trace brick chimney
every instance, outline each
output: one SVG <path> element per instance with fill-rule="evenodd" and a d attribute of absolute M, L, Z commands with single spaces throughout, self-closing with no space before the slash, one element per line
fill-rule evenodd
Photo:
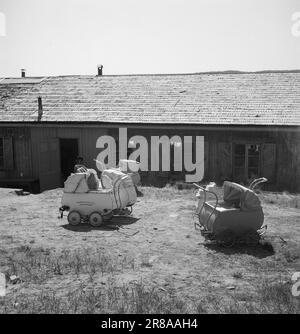
<path fill-rule="evenodd" d="M 26 70 L 25 69 L 21 69 L 21 77 L 24 78 L 25 78 Z"/>
<path fill-rule="evenodd" d="M 43 112 L 42 97 L 39 96 L 38 99 L 38 122 L 40 122 L 42 118 Z"/>
<path fill-rule="evenodd" d="M 103 72 L 103 65 L 99 65 L 97 66 L 98 72 L 98 76 L 102 76 Z"/>

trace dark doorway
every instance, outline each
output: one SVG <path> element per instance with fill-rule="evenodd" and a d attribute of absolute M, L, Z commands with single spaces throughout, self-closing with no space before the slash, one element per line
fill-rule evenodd
<path fill-rule="evenodd" d="M 73 170 L 75 163 L 76 158 L 78 155 L 78 139 L 62 138 L 60 138 L 60 156 L 61 172 L 62 184 L 70 174 Z"/>

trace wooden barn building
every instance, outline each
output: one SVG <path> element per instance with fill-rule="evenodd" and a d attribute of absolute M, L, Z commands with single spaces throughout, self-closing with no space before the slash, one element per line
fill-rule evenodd
<path fill-rule="evenodd" d="M 246 73 L 242 72 L 205 73 L 164 75 L 116 75 L 72 76 L 0 78 L 0 186 L 27 187 L 34 191 L 44 190 L 62 186 L 63 179 L 71 172 L 77 155 L 82 156 L 88 166 L 95 169 L 95 159 L 99 153 L 96 143 L 98 138 L 103 135 L 110 135 L 118 139 L 119 128 L 127 128 L 129 138 L 134 135 L 141 135 L 148 139 L 152 136 L 204 136 L 205 166 L 204 181 L 214 181 L 235 180 L 246 184 L 252 176 L 266 176 L 269 180 L 268 189 L 300 192 L 300 71 L 267 71 Z M 142 172 L 143 183 L 162 184 L 177 179 L 184 179 L 184 173 L 170 171 Z"/>

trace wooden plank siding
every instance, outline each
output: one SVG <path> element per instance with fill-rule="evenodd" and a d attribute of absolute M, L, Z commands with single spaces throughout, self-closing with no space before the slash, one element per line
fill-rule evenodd
<path fill-rule="evenodd" d="M 11 127 L 0 127 L 0 138 L 4 138 L 4 145 L 9 143 L 9 147 L 5 147 L 4 158 L 8 160 L 5 167 L 0 170 L 0 179 L 11 179 L 23 177 L 24 178 L 32 178 L 32 165 L 31 148 L 30 129 L 27 127 L 17 128 Z"/>
<path fill-rule="evenodd" d="M 107 133 L 107 130 L 102 128 L 92 128 L 76 127 L 72 128 L 60 126 L 46 126 L 33 128 L 31 130 L 32 143 L 31 141 L 32 149 L 32 154 L 33 160 L 38 162 L 39 154 L 39 150 L 38 146 L 40 142 L 41 142 L 47 138 L 73 138 L 78 140 L 79 155 L 83 156 L 85 163 L 92 168 L 95 168 L 95 162 L 92 160 L 96 158 L 98 152 L 96 146 L 96 141 L 98 137 Z M 33 171 L 34 176 L 39 177 L 39 165 L 37 162 L 34 166 Z"/>
<path fill-rule="evenodd" d="M 243 130 L 237 131 L 228 128 L 228 130 L 198 130 L 194 129 L 190 130 L 185 129 L 176 130 L 175 127 L 172 129 L 128 129 L 128 141 L 131 136 L 137 135 L 141 135 L 147 138 L 150 144 L 150 136 L 159 136 L 166 135 L 170 138 L 175 135 L 180 136 L 183 141 L 183 136 L 204 136 L 205 140 L 205 170 L 204 181 L 217 181 L 221 183 L 226 179 L 233 180 L 233 143 L 256 144 L 261 145 L 261 157 L 260 176 L 265 176 L 269 177 L 270 181 L 266 188 L 272 190 L 279 190 L 300 191 L 300 132 L 293 131 L 289 132 L 279 131 L 266 131 L 262 130 L 252 131 Z M 266 147 L 272 148 L 274 154 L 270 156 L 270 151 Z M 270 170 L 274 168 L 274 175 Z M 181 178 L 185 177 L 182 172 Z"/>
<path fill-rule="evenodd" d="M 296 192 L 300 192 L 300 132 L 296 133 L 290 133 L 277 133 L 277 143 L 276 152 L 277 156 L 276 165 L 277 168 L 276 173 L 276 190 L 286 190 Z"/>
<path fill-rule="evenodd" d="M 199 127 L 187 128 L 180 126 L 158 127 L 137 127 L 128 124 L 127 140 L 136 135 L 144 136 L 148 140 L 149 148 L 149 168 L 150 166 L 150 150 L 151 136 L 160 136 L 165 135 L 170 138 L 175 135 L 180 136 L 183 142 L 183 136 L 205 136 L 205 169 L 204 182 L 216 181 L 220 183 L 226 179 L 233 179 L 233 144 L 237 143 L 269 145 L 273 147 L 273 151 L 262 149 L 271 154 L 271 158 L 263 157 L 261 169 L 262 173 L 270 164 L 275 167 L 273 184 L 269 185 L 269 189 L 295 191 L 300 191 L 300 133 L 296 131 L 277 131 L 245 129 L 235 130 L 229 127 L 225 129 Z M 83 156 L 86 164 L 92 168 L 96 168 L 94 160 L 100 151 L 96 146 L 97 137 L 108 134 L 118 138 L 118 126 L 92 125 L 79 124 L 74 126 L 59 124 L 49 124 L 40 126 L 30 125 L 22 127 L 0 127 L 0 137 L 13 138 L 13 170 L 0 170 L 0 179 L 17 178 L 21 176 L 29 178 L 39 178 L 40 173 L 39 152 L 39 143 L 50 138 L 78 138 L 79 155 Z M 163 182 L 168 182 L 170 177 L 178 178 L 183 180 L 185 173 L 154 173 L 143 173 L 145 182 L 149 184 L 161 183 L 156 181 L 161 178 Z"/>

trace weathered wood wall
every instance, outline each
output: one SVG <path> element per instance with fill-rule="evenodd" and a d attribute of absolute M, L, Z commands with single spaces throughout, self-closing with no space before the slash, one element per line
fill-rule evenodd
<path fill-rule="evenodd" d="M 233 143 L 261 144 L 261 163 L 260 167 L 261 175 L 266 177 L 271 181 L 266 185 L 266 189 L 275 190 L 284 190 L 300 192 L 300 131 L 289 131 L 251 130 L 237 131 L 229 129 L 227 130 L 201 130 L 151 129 L 143 128 L 145 129 L 128 129 L 128 139 L 134 135 L 141 135 L 146 137 L 150 144 L 150 137 L 156 135 L 160 136 L 165 135 L 171 137 L 175 135 L 184 136 L 204 136 L 205 140 L 205 170 L 204 181 L 216 181 L 221 183 L 225 180 L 233 180 Z M 157 177 L 157 172 L 151 179 L 153 183 Z M 163 180 L 167 180 L 166 174 Z M 183 179 L 183 172 L 180 177 Z"/>
<path fill-rule="evenodd" d="M 300 132 L 286 133 L 276 133 L 277 145 L 277 159 L 276 164 L 277 168 L 276 179 L 276 189 L 281 191 L 286 190 L 296 192 L 300 192 Z"/>
<path fill-rule="evenodd" d="M 32 177 L 32 163 L 31 148 L 30 129 L 27 127 L 0 127 L 0 137 L 4 139 L 4 152 L 5 166 L 0 171 L 0 179 L 4 180 L 9 178 L 11 179 L 23 177 L 24 178 L 28 178 Z"/>
<path fill-rule="evenodd" d="M 233 142 L 250 143 L 270 144 L 274 149 L 275 155 L 270 154 L 270 150 L 266 151 L 261 167 L 262 176 L 272 177 L 271 189 L 277 190 L 300 191 L 300 133 L 295 131 L 277 131 L 245 129 L 237 131 L 230 128 L 221 130 L 217 128 L 207 130 L 194 128 L 190 129 L 162 128 L 136 127 L 128 126 L 128 140 L 135 135 L 141 135 L 148 139 L 150 153 L 151 136 L 159 136 L 166 135 L 170 138 L 175 135 L 182 137 L 187 136 L 205 136 L 205 176 L 204 181 L 217 181 L 221 182 L 227 179 L 232 179 L 233 162 L 232 160 Z M 79 154 L 84 157 L 86 164 L 95 169 L 95 159 L 100 151 L 96 146 L 96 141 L 101 136 L 107 134 L 118 137 L 118 127 L 88 126 L 83 124 L 79 126 L 51 125 L 20 127 L 0 127 L 0 137 L 12 138 L 13 148 L 13 168 L 0 171 L 0 179 L 21 177 L 19 176 L 38 178 L 40 170 L 39 155 L 39 144 L 48 138 L 77 138 L 79 145 Z M 144 173 L 145 181 L 152 184 L 163 182 L 168 182 L 169 177 L 184 179 L 184 173 L 151 173 Z M 274 173 L 269 174 L 273 167 Z"/>
<path fill-rule="evenodd" d="M 56 125 L 54 126 L 50 126 L 36 127 L 31 129 L 31 134 L 32 156 L 34 161 L 36 162 L 33 167 L 33 173 L 37 178 L 39 175 L 39 143 L 40 143 L 48 138 L 69 138 L 78 139 L 79 155 L 83 156 L 85 163 L 95 169 L 95 162 L 92 160 L 97 157 L 98 152 L 96 148 L 96 141 L 98 137 L 107 133 L 106 129 L 97 127 L 93 128 L 88 128 L 84 127 L 84 125 L 76 127 L 68 127 L 61 125 Z"/>

